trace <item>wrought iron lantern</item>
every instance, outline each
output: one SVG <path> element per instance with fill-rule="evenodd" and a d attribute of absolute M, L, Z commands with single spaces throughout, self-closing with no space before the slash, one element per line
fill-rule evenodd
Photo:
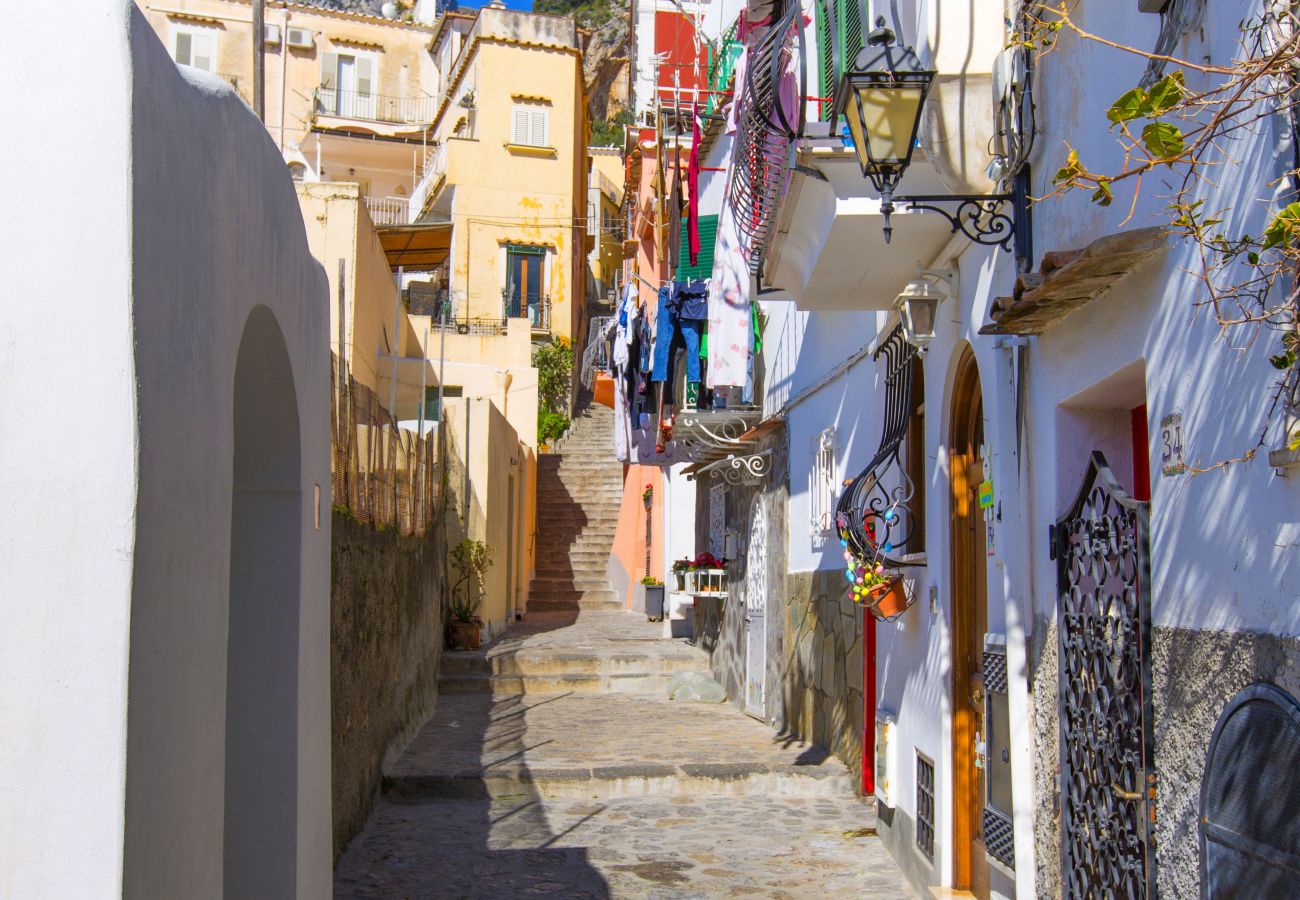
<path fill-rule="evenodd" d="M 935 338 L 937 307 L 945 296 L 926 278 L 918 274 L 895 299 L 895 307 L 898 312 L 904 339 L 923 352 Z"/>
<path fill-rule="evenodd" d="M 880 16 L 866 43 L 844 73 L 835 93 L 832 128 L 840 116 L 845 119 L 863 175 L 880 194 L 884 236 L 887 244 L 892 236 L 891 216 L 897 201 L 911 211 L 921 210 L 941 213 L 948 221 L 953 233 L 960 231 L 976 243 L 1010 249 L 1016 232 L 1013 218 L 1000 210 L 1004 202 L 1014 199 L 1007 193 L 988 195 L 935 195 L 895 196 L 895 192 L 912 159 L 926 98 L 937 73 L 925 67 L 911 47 L 897 45 L 895 35 Z M 936 203 L 957 202 L 958 206 L 952 213 Z"/>
<path fill-rule="evenodd" d="M 892 233 L 889 216 L 893 208 L 892 198 L 899 181 L 910 164 L 926 97 L 937 72 L 924 68 L 912 48 L 895 44 L 895 34 L 886 27 L 882 16 L 850 68 L 846 69 L 836 93 L 834 106 L 835 116 L 845 116 L 862 173 L 882 196 L 882 210 L 885 216 L 885 239 L 888 244 Z"/>

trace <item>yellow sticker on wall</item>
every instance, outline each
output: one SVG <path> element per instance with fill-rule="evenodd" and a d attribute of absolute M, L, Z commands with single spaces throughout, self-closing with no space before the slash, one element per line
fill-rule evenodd
<path fill-rule="evenodd" d="M 984 509 L 991 508 L 994 504 L 994 489 L 992 480 L 988 479 L 981 483 L 978 488 L 978 494 L 979 508 Z"/>

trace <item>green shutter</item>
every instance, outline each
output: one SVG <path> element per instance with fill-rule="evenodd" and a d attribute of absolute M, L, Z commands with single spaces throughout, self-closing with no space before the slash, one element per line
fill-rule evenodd
<path fill-rule="evenodd" d="M 719 216 L 715 215 L 699 216 L 698 227 L 700 239 L 700 250 L 695 267 L 690 265 L 687 223 L 683 218 L 681 236 L 681 261 L 677 273 L 677 280 L 709 279 L 712 275 L 714 254 Z"/>
<path fill-rule="evenodd" d="M 852 67 L 858 52 L 864 45 L 859 6 L 860 1 L 868 7 L 868 16 L 870 12 L 870 4 L 865 0 L 836 0 L 839 13 L 840 24 L 839 28 L 841 72 Z"/>
<path fill-rule="evenodd" d="M 820 0 L 816 7 L 816 33 L 818 54 L 819 96 L 826 98 L 832 98 L 837 86 L 838 74 L 835 70 L 832 42 L 835 38 L 833 0 Z M 829 120 L 833 106 L 833 100 L 827 99 L 820 103 L 820 118 L 824 121 Z"/>

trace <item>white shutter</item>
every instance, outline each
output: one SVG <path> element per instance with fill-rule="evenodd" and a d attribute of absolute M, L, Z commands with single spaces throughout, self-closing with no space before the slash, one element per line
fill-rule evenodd
<path fill-rule="evenodd" d="M 324 52 L 321 57 L 321 88 L 332 91 L 337 87 L 336 81 L 337 77 L 338 55 L 332 52 Z"/>
<path fill-rule="evenodd" d="M 533 146 L 542 147 L 547 146 L 547 111 L 542 109 L 537 110 L 533 110 L 531 114 L 531 125 L 530 142 Z"/>
<path fill-rule="evenodd" d="M 212 35 L 204 33 L 195 33 L 192 38 L 193 54 L 193 60 L 191 64 L 193 67 L 207 71 L 213 71 L 213 62 L 215 41 Z"/>
<path fill-rule="evenodd" d="M 372 92 L 374 60 L 366 56 L 358 56 L 355 61 L 356 69 L 356 90 L 358 97 L 364 98 L 370 96 Z"/>
<path fill-rule="evenodd" d="M 528 109 L 516 105 L 513 109 L 512 129 L 510 143 L 518 145 L 525 145 L 529 143 L 529 137 L 530 115 Z"/>

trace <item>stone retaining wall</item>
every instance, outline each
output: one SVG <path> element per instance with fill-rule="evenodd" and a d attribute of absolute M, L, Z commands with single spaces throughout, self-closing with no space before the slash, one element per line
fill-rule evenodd
<path fill-rule="evenodd" d="M 854 773 L 855 784 L 860 784 L 863 725 L 863 648 L 864 630 L 863 609 L 849 598 L 840 569 L 793 573 L 787 576 L 784 632 L 786 637 L 781 668 L 787 734 L 826 747 Z"/>
<path fill-rule="evenodd" d="M 425 537 L 403 537 L 390 530 L 380 532 L 336 511 L 332 525 L 330 647 L 331 651 L 333 842 L 335 860 L 366 821 L 380 786 L 383 762 L 399 753 L 431 713 L 436 698 L 438 669 L 444 644 L 443 549 L 436 531 Z"/>

